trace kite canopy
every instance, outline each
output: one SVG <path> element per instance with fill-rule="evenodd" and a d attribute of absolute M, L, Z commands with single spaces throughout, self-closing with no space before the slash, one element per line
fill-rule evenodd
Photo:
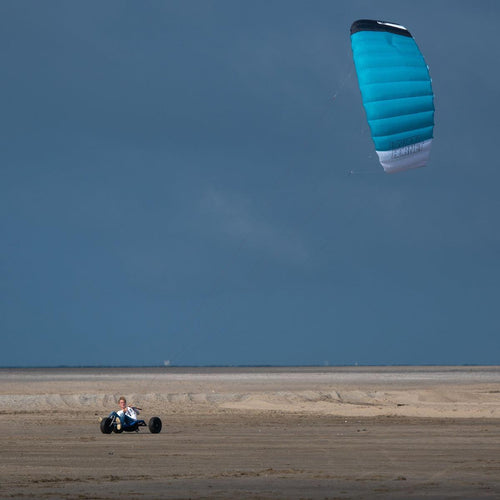
<path fill-rule="evenodd" d="M 364 107 L 377 153 L 385 172 L 391 173 L 425 166 L 428 162 L 433 135 L 434 119 L 434 99 L 428 68 L 422 55 L 410 32 L 404 27 L 397 24 L 373 20 L 358 20 L 351 25 L 351 41 L 353 57 Z"/>

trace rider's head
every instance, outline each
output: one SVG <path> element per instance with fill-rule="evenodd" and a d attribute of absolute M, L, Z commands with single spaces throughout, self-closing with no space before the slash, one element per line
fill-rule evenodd
<path fill-rule="evenodd" d="M 126 398 L 122 396 L 122 397 L 119 398 L 119 403 L 120 407 L 125 408 L 127 403 L 126 400 Z"/>

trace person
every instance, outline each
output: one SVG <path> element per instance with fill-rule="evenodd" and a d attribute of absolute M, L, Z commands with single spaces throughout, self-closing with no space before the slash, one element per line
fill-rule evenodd
<path fill-rule="evenodd" d="M 120 410 L 111 412 L 109 417 L 114 417 L 116 422 L 116 426 L 119 431 L 123 425 L 130 425 L 134 424 L 141 409 L 135 406 L 128 406 L 127 402 L 125 397 L 121 396 L 119 399 Z"/>

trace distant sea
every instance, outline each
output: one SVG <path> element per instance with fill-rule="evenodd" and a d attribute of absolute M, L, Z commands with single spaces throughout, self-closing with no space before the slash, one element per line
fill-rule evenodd
<path fill-rule="evenodd" d="M 343 366 L 339 367 L 329 366 L 285 366 L 195 367 L 179 367 L 173 366 L 151 367 L 126 366 L 120 367 L 93 366 L 89 367 L 16 367 L 0 368 L 0 381 L 16 379 L 31 380 L 81 380 L 121 376 L 120 378 L 155 378 L 169 377 L 186 379 L 200 377 L 232 380 L 264 377 L 268 380 L 272 379 L 276 381 L 306 378 L 323 382 L 340 382 L 366 384 L 394 384 L 403 382 L 411 384 L 426 383 L 500 383 L 500 366 Z"/>

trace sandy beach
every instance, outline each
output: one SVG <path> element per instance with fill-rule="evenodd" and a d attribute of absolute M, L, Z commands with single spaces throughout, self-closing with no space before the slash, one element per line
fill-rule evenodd
<path fill-rule="evenodd" d="M 196 368 L 94 368 L 0 369 L 0 409 L 2 452 L 0 462 L 0 498 L 63 498 L 67 499 L 168 498 L 330 499 L 391 498 L 500 498 L 500 367 Z M 141 417 L 160 416 L 165 426 L 160 434 L 151 434 L 143 427 L 139 433 L 103 435 L 99 430 L 98 419 L 113 410 L 120 395 L 144 409 Z"/>

